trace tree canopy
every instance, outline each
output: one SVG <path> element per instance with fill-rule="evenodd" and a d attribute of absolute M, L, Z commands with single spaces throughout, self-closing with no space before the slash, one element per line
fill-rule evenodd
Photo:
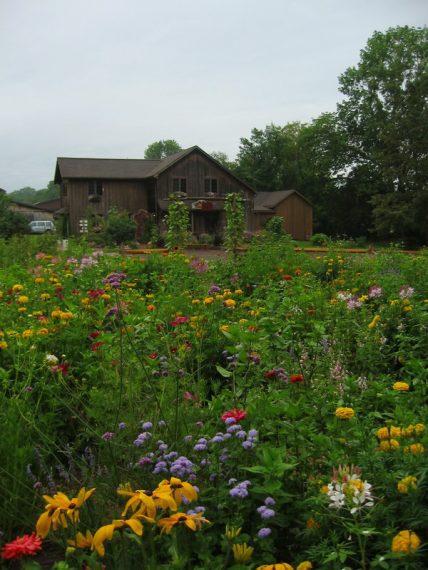
<path fill-rule="evenodd" d="M 31 187 L 25 187 L 14 191 L 9 193 L 8 196 L 13 200 L 20 202 L 31 204 L 59 198 L 60 194 L 60 187 L 52 181 L 50 181 L 47 186 L 48 187 L 38 190 Z"/>
<path fill-rule="evenodd" d="M 162 159 L 178 152 L 183 149 L 176 141 L 172 139 L 162 140 L 151 143 L 146 149 L 144 154 L 144 158 L 153 160 L 158 159 Z"/>

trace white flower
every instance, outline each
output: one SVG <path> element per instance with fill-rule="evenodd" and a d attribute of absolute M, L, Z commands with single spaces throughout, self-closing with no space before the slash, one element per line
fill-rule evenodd
<path fill-rule="evenodd" d="M 51 354 L 47 354 L 45 358 L 45 362 L 49 365 L 55 365 L 58 363 L 58 359 L 55 355 Z"/>
<path fill-rule="evenodd" d="M 328 494 L 330 501 L 329 508 L 339 509 L 343 507 L 345 503 L 346 496 L 343 492 L 344 488 L 344 484 L 336 483 L 330 483 L 328 486 Z"/>

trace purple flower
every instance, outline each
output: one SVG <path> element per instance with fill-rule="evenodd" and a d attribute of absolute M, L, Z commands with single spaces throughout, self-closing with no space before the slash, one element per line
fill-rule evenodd
<path fill-rule="evenodd" d="M 166 426 L 166 422 L 164 420 L 160 420 L 158 423 L 158 427 L 161 428 L 165 427 Z"/>
<path fill-rule="evenodd" d="M 383 295 L 383 291 L 382 287 L 378 286 L 373 286 L 369 288 L 368 295 L 370 299 L 377 298 Z"/>
<path fill-rule="evenodd" d="M 246 498 L 249 494 L 247 487 L 251 485 L 250 481 L 244 481 L 240 483 L 239 483 L 229 491 L 229 495 L 232 497 L 241 498 Z"/>
<path fill-rule="evenodd" d="M 225 423 L 225 425 L 229 426 L 236 423 L 236 419 L 232 417 L 230 417 L 226 419 L 224 423 Z"/>
<path fill-rule="evenodd" d="M 152 463 L 153 462 L 151 458 L 147 456 L 143 457 L 141 457 L 138 462 L 138 463 L 140 466 L 144 466 Z"/>
<path fill-rule="evenodd" d="M 246 450 L 252 449 L 254 446 L 254 445 L 251 441 L 247 440 L 242 443 L 242 447 Z"/>
<path fill-rule="evenodd" d="M 256 439 L 258 436 L 258 431 L 254 429 L 250 429 L 252 430 L 249 430 L 248 435 L 249 438 Z"/>
<path fill-rule="evenodd" d="M 227 429 L 227 433 L 229 433 L 231 434 L 235 432 L 240 430 L 241 428 L 241 426 L 239 424 L 235 423 L 231 425 Z M 234 419 L 233 417 L 232 419 Z"/>
<path fill-rule="evenodd" d="M 153 424 L 150 422 L 146 422 L 142 423 L 142 429 L 147 430 L 149 430 L 153 428 Z"/>
<path fill-rule="evenodd" d="M 136 440 L 133 441 L 134 445 L 138 447 L 143 445 L 146 441 L 152 437 L 152 434 L 149 432 L 143 432 L 137 436 Z"/>
<path fill-rule="evenodd" d="M 126 423 L 124 422 L 120 422 L 118 425 L 118 429 L 121 430 L 125 429 L 126 427 Z"/>
<path fill-rule="evenodd" d="M 189 459 L 184 456 L 180 456 L 171 464 L 170 468 L 170 472 L 178 477 L 182 479 L 185 478 L 190 478 L 191 475 L 193 475 L 193 463 Z"/>
<path fill-rule="evenodd" d="M 221 291 L 221 289 L 218 285 L 214 284 L 209 288 L 208 293 L 208 295 L 211 295 L 222 292 Z"/>
<path fill-rule="evenodd" d="M 193 447 L 194 451 L 203 451 L 207 450 L 207 448 L 206 444 L 200 443 L 198 443 Z"/>
<path fill-rule="evenodd" d="M 207 459 L 202 459 L 200 463 L 200 466 L 203 467 L 210 465 L 212 463 Z"/>
<path fill-rule="evenodd" d="M 205 425 L 204 424 L 202 421 L 197 421 L 195 424 L 196 427 L 201 428 Z"/>
<path fill-rule="evenodd" d="M 262 528 L 258 531 L 257 536 L 260 538 L 264 538 L 268 537 L 271 533 L 272 532 L 270 528 L 268 528 L 264 527 L 266 528 Z"/>
<path fill-rule="evenodd" d="M 235 436 L 239 439 L 245 439 L 247 435 L 247 433 L 243 430 L 239 430 L 241 431 L 236 432 Z"/>
<path fill-rule="evenodd" d="M 403 299 L 411 297 L 414 294 L 415 290 L 414 288 L 407 285 L 402 287 L 401 288 L 399 294 L 400 298 Z"/>
<path fill-rule="evenodd" d="M 112 432 L 106 432 L 100 437 L 105 441 L 111 441 L 113 439 L 114 435 L 114 433 Z"/>
<path fill-rule="evenodd" d="M 168 464 L 164 461 L 158 461 L 155 466 L 152 472 L 154 474 L 158 474 L 164 472 L 168 472 L 167 465 Z"/>
<path fill-rule="evenodd" d="M 274 506 L 276 504 L 275 500 L 271 497 L 267 497 L 264 502 L 265 505 L 268 506 Z"/>
<path fill-rule="evenodd" d="M 222 443 L 224 440 L 223 434 L 218 434 L 212 438 L 211 442 L 214 443 Z"/>
<path fill-rule="evenodd" d="M 260 515 L 262 519 L 268 519 L 274 517 L 276 513 L 275 512 L 274 510 L 269 508 L 264 505 L 260 506 L 262 507 L 257 508 L 257 511 Z"/>

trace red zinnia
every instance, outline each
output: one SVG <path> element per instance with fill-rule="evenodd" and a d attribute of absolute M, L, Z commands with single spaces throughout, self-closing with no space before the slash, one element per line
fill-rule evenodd
<path fill-rule="evenodd" d="M 174 320 L 170 322 L 170 325 L 175 327 L 176 326 L 183 324 L 184 324 L 189 321 L 189 317 L 183 316 L 179 316 L 174 319 Z"/>
<path fill-rule="evenodd" d="M 304 379 L 303 375 L 299 374 L 295 375 L 290 376 L 290 381 L 293 383 L 299 383 L 304 381 Z"/>
<path fill-rule="evenodd" d="M 105 342 L 99 341 L 96 342 L 91 344 L 90 349 L 92 352 L 96 352 L 104 343 Z"/>
<path fill-rule="evenodd" d="M 1 557 L 8 560 L 13 559 L 18 559 L 24 556 L 34 556 L 42 547 L 42 541 L 34 532 L 30 535 L 25 535 L 21 537 L 18 537 L 13 541 L 4 546 L 1 552 Z"/>
<path fill-rule="evenodd" d="M 155 360 L 153 359 L 157 359 L 158 355 L 158 353 L 157 352 L 153 352 L 149 354 L 148 357 L 149 358 Z"/>
<path fill-rule="evenodd" d="M 245 410 L 241 410 L 236 408 L 234 408 L 230 410 L 225 412 L 221 417 L 222 420 L 225 421 L 230 418 L 233 418 L 238 422 L 246 418 L 247 413 Z"/>

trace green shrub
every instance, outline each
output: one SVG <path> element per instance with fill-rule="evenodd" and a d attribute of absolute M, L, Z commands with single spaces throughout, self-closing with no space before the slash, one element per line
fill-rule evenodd
<path fill-rule="evenodd" d="M 329 237 L 325 234 L 321 233 L 316 233 L 310 238 L 310 242 L 312 245 L 319 246 L 324 246 L 328 245 L 331 241 Z"/>
<path fill-rule="evenodd" d="M 105 242 L 109 245 L 120 245 L 129 242 L 135 241 L 136 223 L 130 218 L 126 212 L 119 212 L 116 208 L 109 211 L 104 232 L 104 236 Z"/>

